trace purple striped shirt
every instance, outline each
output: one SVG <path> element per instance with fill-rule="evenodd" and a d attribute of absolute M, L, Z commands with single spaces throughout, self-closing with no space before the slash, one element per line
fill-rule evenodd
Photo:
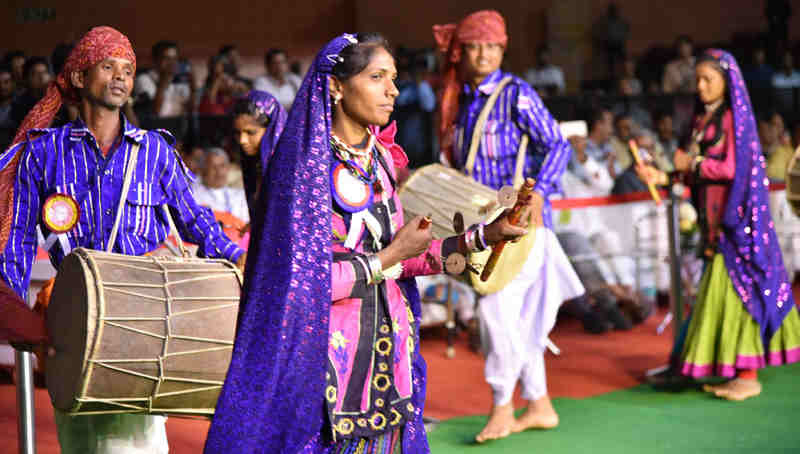
<path fill-rule="evenodd" d="M 560 190 L 560 180 L 570 158 L 572 150 L 567 140 L 561 136 L 558 124 L 547 110 L 534 90 L 524 80 L 512 75 L 513 79 L 503 90 L 487 119 L 486 125 L 476 157 L 472 176 L 475 180 L 496 189 L 513 184 L 517 153 L 522 135 L 527 133 L 529 141 L 523 175 L 536 179 L 535 190 L 544 195 L 546 200 L 544 216 L 545 225 L 551 228 L 549 195 Z M 478 116 L 497 85 L 502 79 L 511 74 L 498 70 L 491 74 L 474 90 L 465 83 L 459 102 L 460 106 L 455 127 L 454 150 L 455 166 L 461 169 L 465 167 L 474 129 Z"/>
<path fill-rule="evenodd" d="M 0 155 L 0 168 L 8 165 L 15 153 L 21 152 L 15 185 L 13 224 L 5 250 L 0 255 L 0 275 L 19 295 L 25 298 L 30 278 L 30 268 L 37 249 L 37 225 L 46 239 L 52 234 L 41 220 L 41 205 L 53 193 L 70 194 L 80 206 L 80 217 L 74 228 L 64 234 L 71 250 L 78 247 L 105 250 L 110 237 L 122 191 L 125 167 L 133 144 L 140 144 L 138 158 L 124 207 L 114 252 L 130 255 L 142 255 L 159 247 L 169 234 L 169 225 L 160 205 L 167 204 L 182 238 L 199 246 L 199 256 L 220 257 L 235 261 L 244 252 L 223 234 L 211 211 L 198 205 L 191 191 L 191 183 L 194 177 L 184 165 L 171 143 L 174 139 L 166 132 L 147 131 L 134 127 L 122 115 L 124 131 L 121 138 L 104 158 L 94 137 L 80 119 L 60 128 L 31 131 L 28 139 Z M 55 241 L 49 250 L 51 262 L 57 268 L 65 254 L 60 241 Z M 42 134 L 34 138 L 30 135 Z"/>

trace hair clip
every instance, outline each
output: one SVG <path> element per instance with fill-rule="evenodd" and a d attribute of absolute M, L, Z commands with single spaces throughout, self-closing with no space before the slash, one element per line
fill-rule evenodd
<path fill-rule="evenodd" d="M 343 36 L 343 38 L 347 40 L 352 44 L 357 44 L 358 42 L 357 38 L 353 34 L 345 33 Z"/>
<path fill-rule="evenodd" d="M 331 54 L 326 56 L 326 57 L 332 64 L 343 63 L 344 59 L 340 56 L 337 54 Z"/>

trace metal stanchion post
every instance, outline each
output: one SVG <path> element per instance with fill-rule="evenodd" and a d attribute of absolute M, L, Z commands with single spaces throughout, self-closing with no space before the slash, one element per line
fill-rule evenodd
<path fill-rule="evenodd" d="M 17 376 L 18 442 L 18 452 L 21 454 L 35 454 L 36 450 L 35 445 L 35 411 L 34 396 L 33 373 L 33 355 L 31 352 L 15 350 L 15 356 Z"/>
<path fill-rule="evenodd" d="M 680 332 L 683 320 L 683 305 L 680 266 L 681 257 L 680 244 L 679 215 L 679 210 L 680 198 L 683 192 L 683 185 L 674 183 L 670 189 L 670 195 L 668 207 L 669 251 L 671 287 L 671 296 L 673 316 L 673 325 L 674 339 L 677 344 Z"/>
<path fill-rule="evenodd" d="M 670 279 L 671 283 L 670 292 L 670 297 L 672 305 L 671 322 L 673 327 L 674 339 L 673 345 L 677 345 L 679 341 L 683 319 L 683 308 L 682 287 L 680 269 L 681 262 L 679 216 L 679 206 L 684 189 L 683 185 L 674 182 L 669 189 L 669 198 L 667 202 L 667 213 L 669 245 Z M 646 374 L 648 381 L 655 385 L 664 385 L 673 382 L 677 383 L 673 362 L 674 358 L 670 358 L 670 363 L 664 366 L 648 370 Z M 661 325 L 667 325 L 666 319 Z"/>

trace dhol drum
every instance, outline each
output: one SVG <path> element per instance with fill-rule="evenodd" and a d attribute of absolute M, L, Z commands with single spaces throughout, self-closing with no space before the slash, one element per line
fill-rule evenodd
<path fill-rule="evenodd" d="M 228 261 L 164 256 L 130 256 L 78 248 L 63 260 L 57 276 L 47 314 L 47 325 L 56 355 L 49 359 L 46 372 L 48 388 L 54 407 L 71 414 L 130 413 L 209 415 L 213 413 L 231 358 L 237 319 L 242 277 L 237 267 Z"/>
<path fill-rule="evenodd" d="M 786 193 L 788 201 L 796 215 L 800 216 L 800 147 L 798 147 L 788 167 L 785 182 L 786 180 Z"/>
<path fill-rule="evenodd" d="M 498 192 L 477 182 L 460 171 L 437 164 L 432 164 L 416 170 L 398 191 L 407 220 L 419 215 L 431 217 L 434 236 L 440 238 L 451 236 L 457 233 L 452 222 L 456 213 L 461 213 L 466 227 L 482 222 L 490 221 L 500 213 L 503 206 L 513 206 L 514 200 L 510 200 L 506 190 L 501 197 Z M 497 292 L 513 280 L 522 268 L 535 240 L 535 229 L 530 229 L 529 233 L 517 242 L 508 244 L 505 248 L 490 278 L 486 281 L 481 280 L 479 274 L 470 273 L 469 279 L 473 287 L 478 293 L 485 295 Z M 471 254 L 469 260 L 474 268 L 482 268 L 490 257 L 491 249 L 482 252 Z M 504 199 L 502 207 L 498 199 Z"/>

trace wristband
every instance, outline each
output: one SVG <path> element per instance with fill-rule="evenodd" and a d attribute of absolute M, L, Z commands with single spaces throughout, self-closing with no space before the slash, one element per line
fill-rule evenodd
<path fill-rule="evenodd" d="M 480 249 L 484 250 L 488 248 L 488 245 L 485 238 L 485 234 L 484 230 L 485 228 L 485 224 L 481 223 L 478 228 L 477 231 L 478 240 L 477 244 Z"/>

